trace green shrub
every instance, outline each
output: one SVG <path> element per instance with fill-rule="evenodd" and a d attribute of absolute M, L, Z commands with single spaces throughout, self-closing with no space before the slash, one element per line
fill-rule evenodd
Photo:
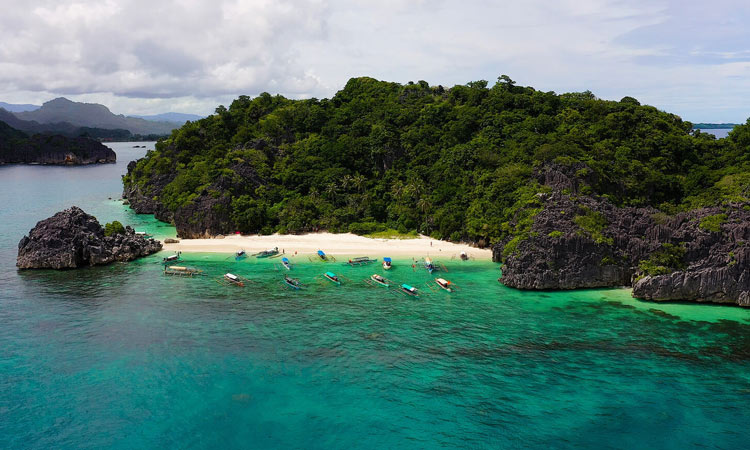
<path fill-rule="evenodd" d="M 584 213 L 574 217 L 574 221 L 583 231 L 587 232 L 594 241 L 598 244 L 605 243 L 611 245 L 613 244 L 613 239 L 606 237 L 602 234 L 608 224 L 604 215 L 599 212 L 593 211 L 588 208 L 582 208 Z"/>
<path fill-rule="evenodd" d="M 385 225 L 375 222 L 354 222 L 348 226 L 349 232 L 354 234 L 361 235 L 366 235 L 383 231 L 387 229 Z"/>
<path fill-rule="evenodd" d="M 548 234 L 549 237 L 555 239 L 559 238 L 565 234 L 561 231 L 556 230 L 549 233 Z"/>
<path fill-rule="evenodd" d="M 662 245 L 661 249 L 653 253 L 648 260 L 642 260 L 639 264 L 639 268 L 644 275 L 649 275 L 653 276 L 660 275 L 665 275 L 685 268 L 684 258 L 686 250 L 683 246 L 666 243 Z"/>
<path fill-rule="evenodd" d="M 721 232 L 721 225 L 727 222 L 728 216 L 724 213 L 705 217 L 700 221 L 699 226 L 702 230 L 713 232 Z"/>
<path fill-rule="evenodd" d="M 124 226 L 118 221 L 113 221 L 105 224 L 104 231 L 105 236 L 111 236 L 115 234 L 124 234 L 125 230 Z"/>

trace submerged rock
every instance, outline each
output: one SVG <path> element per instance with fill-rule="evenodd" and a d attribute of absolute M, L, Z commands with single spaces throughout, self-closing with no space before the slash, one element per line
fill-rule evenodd
<path fill-rule="evenodd" d="M 160 251 L 162 247 L 161 242 L 136 235 L 132 227 L 125 227 L 124 233 L 105 236 L 104 229 L 94 217 L 74 206 L 36 224 L 28 236 L 24 236 L 19 243 L 18 249 L 17 266 L 21 269 L 64 269 L 107 264 L 118 261 L 130 261 Z"/>

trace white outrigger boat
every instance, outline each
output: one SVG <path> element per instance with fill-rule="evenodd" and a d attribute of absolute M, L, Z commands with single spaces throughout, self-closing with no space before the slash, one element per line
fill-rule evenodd
<path fill-rule="evenodd" d="M 455 285 L 454 285 L 449 281 L 442 278 L 435 278 L 435 283 L 441 288 L 447 291 L 448 292 L 453 292 L 455 288 Z"/>
<path fill-rule="evenodd" d="M 390 286 L 390 280 L 387 279 L 377 274 L 372 274 L 370 278 L 371 281 L 381 286 L 386 287 L 386 288 Z"/>
<path fill-rule="evenodd" d="M 190 276 L 189 277 L 195 276 L 201 274 L 201 270 L 194 268 L 182 266 L 169 266 L 165 265 L 164 270 L 164 275 Z"/>
<path fill-rule="evenodd" d="M 238 276 L 230 273 L 226 273 L 223 277 L 225 281 L 229 282 L 229 283 L 240 287 L 244 287 L 244 283 L 242 279 Z"/>
<path fill-rule="evenodd" d="M 390 270 L 392 266 L 392 259 L 389 257 L 385 257 L 384 256 L 382 265 L 384 270 Z"/>

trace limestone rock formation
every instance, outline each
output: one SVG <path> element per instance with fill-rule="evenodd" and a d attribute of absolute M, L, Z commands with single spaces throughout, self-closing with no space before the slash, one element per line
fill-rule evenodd
<path fill-rule="evenodd" d="M 125 227 L 125 233 L 106 236 L 103 228 L 95 218 L 74 206 L 37 223 L 28 236 L 24 236 L 19 243 L 18 249 L 17 266 L 21 269 L 64 269 L 107 264 L 118 261 L 130 261 L 159 251 L 163 247 L 159 241 L 138 236 L 131 227 Z"/>

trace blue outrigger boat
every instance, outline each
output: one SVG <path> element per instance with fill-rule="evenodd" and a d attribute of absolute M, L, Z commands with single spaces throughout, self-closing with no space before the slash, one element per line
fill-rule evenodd
<path fill-rule="evenodd" d="M 415 297 L 419 296 L 418 290 L 415 288 L 411 286 L 406 284 L 402 284 L 400 288 L 401 288 L 401 291 L 408 295 Z"/>
<path fill-rule="evenodd" d="M 329 260 L 328 259 L 326 255 L 322 250 L 318 250 L 317 253 L 321 260 L 325 261 Z"/>
<path fill-rule="evenodd" d="M 240 250 L 235 253 L 235 260 L 238 261 L 247 258 L 247 255 L 244 249 Z"/>
<path fill-rule="evenodd" d="M 389 257 L 384 257 L 383 260 L 383 269 L 386 270 L 390 270 L 392 266 L 392 259 Z"/>
<path fill-rule="evenodd" d="M 424 265 L 427 270 L 430 274 L 435 270 L 436 270 L 436 266 L 433 263 L 431 259 L 432 258 L 426 257 L 424 261 Z"/>
<path fill-rule="evenodd" d="M 282 257 L 282 264 L 287 270 L 291 270 L 291 264 L 288 258 L 286 257 Z"/>
<path fill-rule="evenodd" d="M 338 285 L 342 284 L 338 276 L 331 272 L 327 272 L 323 274 L 325 278 L 337 285 Z"/>

